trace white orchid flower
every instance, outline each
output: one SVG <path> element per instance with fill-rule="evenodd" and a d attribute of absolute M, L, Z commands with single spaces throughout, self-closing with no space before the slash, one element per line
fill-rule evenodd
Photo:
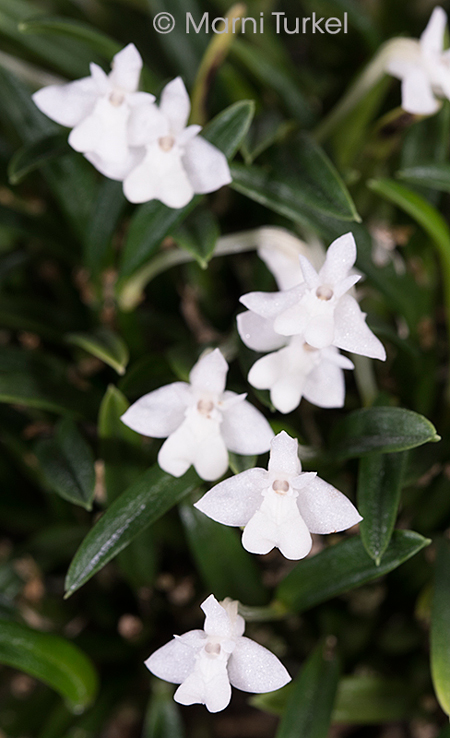
<path fill-rule="evenodd" d="M 214 191 L 231 182 L 231 175 L 225 155 L 206 140 L 198 136 L 202 126 L 194 125 L 186 127 L 190 112 L 190 100 L 182 80 L 178 77 L 169 83 L 163 90 L 159 106 L 146 106 L 137 112 L 130 124 L 130 141 L 133 146 L 144 147 L 146 152 L 142 161 L 128 176 L 124 182 L 124 193 L 128 200 L 134 203 L 139 203 L 154 199 L 158 199 L 169 207 L 176 208 L 184 207 L 195 194 L 204 194 Z"/>
<path fill-rule="evenodd" d="M 50 118 L 60 124 L 72 128 L 68 141 L 75 150 L 84 154 L 89 161 L 104 175 L 111 178 L 121 180 L 139 160 L 145 154 L 143 149 L 131 148 L 129 136 L 130 115 L 139 108 L 151 106 L 155 99 L 153 95 L 143 92 L 138 92 L 139 79 L 142 66 L 142 59 L 134 44 L 129 44 L 113 57 L 112 70 L 108 76 L 97 64 L 90 64 L 91 76 L 63 85 L 50 85 L 33 94 L 33 100 L 39 109 Z"/>
<path fill-rule="evenodd" d="M 402 81 L 402 108 L 408 112 L 420 115 L 430 115 L 435 113 L 440 107 L 439 97 L 450 99 L 450 50 L 444 51 L 444 40 L 447 22 L 447 15 L 441 7 L 435 7 L 426 28 L 422 34 L 420 40 L 406 39 L 399 39 L 397 44 L 393 46 L 385 70 Z"/>
<path fill-rule="evenodd" d="M 245 621 L 238 613 L 238 603 L 227 598 L 221 604 L 211 595 L 200 605 L 206 616 L 203 630 L 194 630 L 178 636 L 151 655 L 145 664 L 154 675 L 171 683 L 180 684 L 174 695 L 174 700 L 183 705 L 205 704 L 209 712 L 217 712 L 226 708 L 231 698 L 231 686 L 246 692 L 261 693 L 277 690 L 289 682 L 291 677 L 276 656 L 262 646 L 244 636 Z"/>
<path fill-rule="evenodd" d="M 281 347 L 281 338 L 277 346 L 276 335 L 283 336 L 300 335 L 307 344 L 316 349 L 321 349 L 333 346 L 350 352 L 384 360 L 386 355 L 382 345 L 365 323 L 365 315 L 354 298 L 347 293 L 361 276 L 350 273 L 356 259 L 356 245 L 352 233 L 347 233 L 334 241 L 328 249 L 325 262 L 318 274 L 305 256 L 299 256 L 304 282 L 289 290 L 276 293 L 250 293 L 241 297 L 241 302 L 251 311 L 238 319 L 238 329 L 244 343 L 255 350 L 269 351 Z"/>
<path fill-rule="evenodd" d="M 260 228 L 258 239 L 257 254 L 265 263 L 274 276 L 280 290 L 288 290 L 304 281 L 303 275 L 298 258 L 300 254 L 308 258 L 316 269 L 320 269 L 325 259 L 324 249 L 320 241 L 311 237 L 308 243 L 303 241 L 285 229 L 277 227 Z"/>
<path fill-rule="evenodd" d="M 317 477 L 316 473 L 302 473 L 298 452 L 298 442 L 283 431 L 272 440 L 268 470 L 256 468 L 245 471 L 216 485 L 196 503 L 195 507 L 217 522 L 230 526 L 243 527 L 242 546 L 251 553 L 266 554 L 276 546 L 286 558 L 294 560 L 304 558 L 311 551 L 312 541 L 310 533 L 327 534 L 348 529 L 363 519 L 348 498 L 329 484 Z"/>
<path fill-rule="evenodd" d="M 345 383 L 343 369 L 353 369 L 354 365 L 348 358 L 341 355 L 335 347 L 329 347 L 321 350 L 313 348 L 300 337 L 293 335 L 288 345 L 259 359 L 252 367 L 248 375 L 248 381 L 253 387 L 263 390 L 270 390 L 271 401 L 275 408 L 283 413 L 290 413 L 297 407 L 303 397 L 313 404 L 325 408 L 343 407 L 345 399 Z"/>
<path fill-rule="evenodd" d="M 268 422 L 258 410 L 245 400 L 246 394 L 239 395 L 225 389 L 228 365 L 218 348 L 206 355 L 202 356 L 190 372 L 190 383 L 176 382 L 160 388 L 142 397 L 129 408 L 121 418 L 126 425 L 141 434 L 157 438 L 168 437 L 158 453 L 158 463 L 162 469 L 176 477 L 181 477 L 192 464 L 199 476 L 206 480 L 216 480 L 224 474 L 228 467 L 228 450 L 243 455 L 259 454 L 268 451 L 273 434 Z"/>

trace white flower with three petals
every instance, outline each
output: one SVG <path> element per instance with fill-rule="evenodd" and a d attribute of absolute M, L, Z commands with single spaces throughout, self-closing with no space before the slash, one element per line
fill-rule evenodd
<path fill-rule="evenodd" d="M 283 346 L 283 336 L 300 335 L 312 348 L 321 349 L 332 346 L 371 358 L 386 359 L 385 349 L 366 324 L 364 315 L 355 299 L 347 293 L 361 277 L 350 273 L 356 259 L 356 245 L 352 233 L 347 233 L 334 241 L 328 249 L 325 262 L 318 274 L 305 256 L 299 256 L 304 282 L 288 290 L 275 293 L 250 293 L 241 297 L 241 302 L 251 311 L 238 316 L 238 329 L 244 344 L 256 350 L 274 350 Z"/>
<path fill-rule="evenodd" d="M 181 636 L 175 636 L 173 640 L 153 653 L 145 663 L 148 669 L 159 678 L 179 685 L 173 698 L 180 704 L 187 705 L 198 703 L 205 704 L 210 713 L 221 711 L 229 704 L 231 697 L 231 686 L 246 692 L 263 693 L 279 689 L 291 680 L 287 671 L 275 655 L 262 646 L 244 636 L 245 620 L 237 613 L 238 602 L 227 599 L 220 603 L 211 595 L 200 605 L 206 616 L 203 630 L 190 631 Z"/>
<path fill-rule="evenodd" d="M 298 452 L 298 441 L 283 431 L 272 440 L 268 470 L 256 468 L 245 471 L 216 485 L 195 504 L 196 508 L 217 522 L 230 526 L 243 527 L 242 546 L 251 553 L 266 554 L 276 546 L 286 558 L 296 560 L 305 557 L 311 549 L 312 541 L 310 533 L 325 534 L 346 530 L 363 519 L 347 497 L 313 473 L 302 473 Z"/>
<path fill-rule="evenodd" d="M 222 152 L 203 138 L 198 136 L 202 126 L 196 125 L 187 126 L 190 110 L 190 100 L 182 80 L 178 77 L 169 83 L 163 90 L 159 106 L 155 105 L 139 109 L 130 124 L 130 144 L 137 147 L 145 147 L 145 155 L 143 159 L 124 180 L 124 193 L 128 200 L 134 203 L 140 203 L 156 198 L 171 208 L 180 208 L 185 206 L 195 194 L 210 193 L 231 182 L 231 176 L 226 157 Z"/>
<path fill-rule="evenodd" d="M 122 421 L 132 429 L 144 435 L 159 438 L 167 437 L 158 454 L 158 463 L 163 470 L 177 477 L 182 476 L 192 464 L 200 477 L 206 480 L 215 480 L 222 476 L 228 468 L 228 450 L 243 455 L 261 454 L 267 451 L 274 434 L 265 418 L 258 410 L 245 400 L 246 394 L 239 395 L 225 389 L 228 365 L 218 348 L 200 358 L 190 373 L 190 383 L 176 382 L 160 388 L 142 397 L 129 408 L 122 417 Z"/>
<path fill-rule="evenodd" d="M 130 44 L 114 56 L 112 63 L 112 70 L 108 76 L 97 64 L 90 64 L 91 76 L 63 85 L 52 85 L 42 88 L 33 95 L 33 101 L 42 112 L 58 123 L 73 129 L 69 136 L 69 144 L 77 151 L 83 153 L 90 162 L 104 175 L 113 179 L 122 180 L 143 155 L 143 149 L 131 148 L 129 133 L 130 115 L 139 108 L 153 105 L 154 96 L 148 93 L 138 91 L 139 80 L 142 67 L 142 59 L 134 44 Z"/>
<path fill-rule="evenodd" d="M 408 39 L 401 39 L 394 45 L 386 66 L 386 71 L 402 81 L 402 108 L 408 112 L 420 115 L 432 115 L 441 107 L 438 98 L 443 97 L 450 99 L 450 50 L 444 51 L 444 43 L 447 20 L 447 15 L 441 7 L 436 7 L 433 11 L 427 26 L 421 36 L 420 40 Z"/>

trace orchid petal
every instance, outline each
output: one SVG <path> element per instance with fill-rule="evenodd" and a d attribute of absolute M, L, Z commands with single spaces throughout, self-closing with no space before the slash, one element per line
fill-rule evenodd
<path fill-rule="evenodd" d="M 298 301 L 304 293 L 306 288 L 306 284 L 301 284 L 287 291 L 271 293 L 259 292 L 248 293 L 240 297 L 241 303 L 250 310 L 267 319 L 272 319 L 298 302 Z"/>
<path fill-rule="evenodd" d="M 319 363 L 311 372 L 307 377 L 304 385 L 303 394 L 306 400 L 320 407 L 326 408 L 343 407 L 345 400 L 345 382 L 342 369 L 337 365 L 329 361 L 324 356 Z"/>
<path fill-rule="evenodd" d="M 298 455 L 298 441 L 288 435 L 285 431 L 282 431 L 272 439 L 270 446 L 270 454 L 268 466 L 268 471 L 273 475 L 280 475 L 282 479 L 286 476 L 298 475 L 301 471 L 301 464 Z"/>
<path fill-rule="evenodd" d="M 48 117 L 63 126 L 72 127 L 76 125 L 92 112 L 98 97 L 96 85 L 91 76 L 63 85 L 50 85 L 39 90 L 32 95 L 32 99 L 38 108 Z"/>
<path fill-rule="evenodd" d="M 221 430 L 223 438 L 228 449 L 233 452 L 244 455 L 260 454 L 269 450 L 270 444 L 274 434 L 268 422 L 262 414 L 262 413 L 245 400 L 228 409 L 224 410 Z"/>
<path fill-rule="evenodd" d="M 325 262 L 319 274 L 321 284 L 325 284 L 334 285 L 343 280 L 347 277 L 349 271 L 355 263 L 357 254 L 355 240 L 353 234 L 349 232 L 336 239 L 328 248 Z"/>
<path fill-rule="evenodd" d="M 262 352 L 275 350 L 282 347 L 286 342 L 285 337 L 279 335 L 273 329 L 273 322 L 268 319 L 262 317 L 256 313 L 249 310 L 241 313 L 237 317 L 237 324 L 238 332 L 244 344 L 253 350 Z"/>
<path fill-rule="evenodd" d="M 309 316 L 303 305 L 298 303 L 289 307 L 275 318 L 273 325 L 275 331 L 280 334 L 286 336 L 298 335 L 303 334 L 307 327 L 308 326 Z"/>
<path fill-rule="evenodd" d="M 309 531 L 299 512 L 294 498 L 278 498 L 277 494 L 269 492 L 260 509 L 256 511 L 245 528 L 242 537 L 242 546 L 251 553 L 264 554 L 269 552 L 277 546 L 285 557 L 292 560 L 297 560 L 306 556 L 311 549 L 312 541 Z M 281 513 L 278 505 L 280 501 L 284 504 Z"/>
<path fill-rule="evenodd" d="M 205 614 L 204 632 L 209 636 L 219 636 L 225 638 L 231 638 L 233 635 L 233 631 L 231 622 L 226 610 L 217 600 L 214 595 L 210 595 L 200 606 Z"/>
<path fill-rule="evenodd" d="M 309 289 L 316 289 L 320 283 L 319 275 L 314 268 L 309 260 L 303 255 L 299 253 L 299 259 L 300 265 L 304 280 L 306 284 Z"/>
<path fill-rule="evenodd" d="M 315 316 L 310 319 L 304 333 L 304 339 L 309 345 L 317 349 L 322 349 L 331 345 L 334 341 L 335 329 L 335 322 L 333 312 L 330 312 Z"/>
<path fill-rule="evenodd" d="M 112 69 L 109 79 L 113 86 L 128 92 L 134 92 L 138 89 L 140 74 L 142 69 L 143 63 L 142 59 L 135 45 L 132 42 L 114 56 L 111 65 Z"/>
<path fill-rule="evenodd" d="M 129 119 L 128 130 L 129 142 L 130 146 L 142 146 L 153 142 L 160 138 L 169 135 L 169 126 L 166 118 L 154 103 L 147 105 L 140 105 L 133 108 Z"/>
<path fill-rule="evenodd" d="M 403 79 L 402 84 L 402 108 L 409 113 L 421 115 L 433 115 L 440 107 L 440 103 L 434 96 L 431 82 L 428 75 L 425 70 L 420 67 L 416 67 L 411 69 Z"/>
<path fill-rule="evenodd" d="M 267 472 L 260 468 L 253 468 L 220 482 L 205 494 L 194 506 L 210 518 L 222 524 L 232 526 L 241 527 L 246 525 L 262 501 L 261 492 L 267 485 Z"/>
<path fill-rule="evenodd" d="M 158 438 L 163 438 L 174 432 L 184 421 L 186 408 L 193 399 L 188 383 L 176 382 L 157 389 L 145 395 L 131 405 L 121 418 L 126 425 L 142 435 Z"/>
<path fill-rule="evenodd" d="M 242 635 L 237 641 L 236 646 L 228 662 L 228 673 L 231 685 L 245 692 L 264 693 L 279 689 L 291 680 L 289 673 L 274 654 L 259 644 Z"/>
<path fill-rule="evenodd" d="M 159 145 L 155 143 L 147 147 L 147 153 L 142 163 L 133 170 L 124 181 L 124 193 L 129 202 L 140 203 L 155 199 L 159 200 L 169 207 L 178 209 L 188 204 L 194 195 L 193 189 L 183 168 L 179 149 L 175 146 L 169 151 L 163 151 Z"/>
<path fill-rule="evenodd" d="M 310 531 L 317 534 L 328 534 L 348 529 L 362 520 L 357 510 L 347 497 L 322 479 L 317 477 L 299 491 L 297 502 L 300 513 Z"/>
<path fill-rule="evenodd" d="M 171 683 L 180 684 L 185 680 L 194 669 L 195 663 L 196 649 L 189 642 L 189 637 L 193 634 L 196 643 L 200 646 L 202 639 L 203 641 L 207 638 L 202 630 L 190 631 L 180 638 L 175 638 L 157 650 L 145 661 L 145 665 L 154 675 Z"/>
<path fill-rule="evenodd" d="M 123 161 L 118 162 L 105 159 L 93 152 L 85 153 L 84 156 L 100 173 L 109 178 L 119 181 L 123 181 L 133 169 L 141 163 L 145 155 L 145 148 L 130 148 L 126 157 Z"/>
<path fill-rule="evenodd" d="M 364 315 L 355 299 L 349 295 L 345 295 L 340 299 L 335 311 L 335 326 L 334 345 L 341 349 L 372 358 L 376 358 L 384 361 L 387 355 L 382 344 L 366 324 Z"/>
<path fill-rule="evenodd" d="M 190 112 L 190 100 L 184 84 L 181 77 L 177 77 L 166 85 L 162 93 L 159 107 L 161 111 L 169 120 L 171 133 L 177 135 L 186 127 Z"/>
<path fill-rule="evenodd" d="M 208 664 L 198 662 L 194 670 L 180 686 L 175 693 L 174 698 L 179 704 L 188 705 L 198 703 L 203 704 L 207 707 L 208 711 L 214 713 L 223 710 L 229 704 L 231 697 L 231 687 L 225 662 L 212 661 Z"/>
<path fill-rule="evenodd" d="M 218 190 L 223 186 L 229 184 L 232 180 L 227 160 L 225 156 L 220 150 L 204 139 L 200 137 L 194 137 L 185 146 L 182 156 L 182 162 L 195 193 L 200 194 L 205 194 Z"/>
<path fill-rule="evenodd" d="M 441 7 L 435 7 L 431 15 L 427 25 L 420 38 L 420 43 L 421 49 L 425 55 L 433 57 L 442 54 L 444 47 L 444 40 L 447 23 L 447 15 Z"/>
<path fill-rule="evenodd" d="M 219 348 L 217 348 L 210 352 L 201 356 L 190 372 L 189 378 L 192 386 L 195 391 L 221 395 L 225 388 L 228 365 Z"/>

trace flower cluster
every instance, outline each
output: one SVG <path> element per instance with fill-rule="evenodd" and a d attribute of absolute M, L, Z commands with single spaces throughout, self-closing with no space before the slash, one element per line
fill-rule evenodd
<path fill-rule="evenodd" d="M 134 44 L 130 44 L 113 57 L 112 70 L 108 76 L 97 64 L 90 64 L 91 76 L 63 85 L 51 85 L 40 90 L 32 96 L 38 108 L 50 118 L 60 124 L 72 128 L 68 143 L 77 151 L 82 153 L 105 176 L 123 182 L 124 195 L 134 204 L 156 199 L 173 208 L 180 208 L 186 205 L 194 195 L 212 192 L 232 181 L 226 157 L 215 147 L 199 135 L 202 126 L 187 124 L 190 112 L 190 101 L 182 80 L 178 77 L 165 87 L 158 106 L 153 95 L 137 90 L 143 61 Z"/>
<path fill-rule="evenodd" d="M 238 614 L 238 603 L 227 598 L 221 604 L 211 595 L 200 605 L 206 617 L 203 630 L 192 630 L 181 636 L 175 636 L 173 640 L 153 653 L 145 663 L 152 673 L 165 680 L 179 685 L 173 698 L 181 704 L 188 705 L 196 703 L 205 704 L 209 712 L 217 712 L 224 709 L 231 700 L 231 686 L 246 692 L 262 693 L 278 690 L 292 679 L 277 657 L 265 648 L 243 635 L 246 621 Z"/>
<path fill-rule="evenodd" d="M 298 442 L 283 431 L 272 440 L 268 469 L 253 468 L 221 482 L 204 495 L 194 506 L 217 522 L 230 526 L 243 527 L 242 544 L 250 553 L 265 554 L 277 547 L 286 558 L 296 560 L 304 557 L 311 551 L 312 541 L 310 533 L 327 534 L 348 529 L 363 520 L 353 504 L 339 491 L 318 477 L 315 472 L 302 472 L 298 452 Z"/>
<path fill-rule="evenodd" d="M 431 115 L 437 112 L 441 104 L 438 98 L 445 98 L 450 99 L 450 50 L 444 50 L 444 44 L 447 21 L 447 15 L 441 7 L 436 7 L 433 11 L 428 24 L 421 36 L 420 40 L 402 39 L 396 46 L 387 63 L 386 71 L 402 81 L 402 106 L 404 110 L 413 114 L 424 115 Z"/>
<path fill-rule="evenodd" d="M 365 317 L 355 299 L 349 291 L 361 277 L 351 271 L 356 259 L 356 244 L 352 234 L 348 233 L 335 240 L 328 249 L 325 262 L 318 273 L 304 255 L 298 255 L 303 280 L 299 284 L 275 293 L 250 293 L 241 297 L 241 302 L 249 309 L 237 317 L 238 331 L 244 343 L 252 350 L 271 353 L 255 362 L 248 376 L 249 383 L 259 389 L 270 389 L 272 403 L 280 412 L 287 413 L 295 409 L 303 396 L 314 404 L 323 407 L 342 407 L 345 396 L 345 385 L 342 369 L 353 369 L 353 362 L 339 353 L 339 349 L 381 360 L 385 360 L 385 349 L 366 324 Z"/>
<path fill-rule="evenodd" d="M 267 452 L 274 434 L 264 416 L 246 400 L 246 394 L 239 395 L 225 389 L 228 365 L 218 348 L 201 357 L 190 372 L 190 383 L 176 382 L 158 389 L 142 397 L 129 408 L 122 417 L 122 421 L 132 429 L 144 435 L 159 438 L 168 437 L 159 452 L 158 462 L 162 469 L 177 477 L 183 475 L 191 465 L 204 480 L 214 480 L 220 478 L 228 468 L 228 450 L 245 456 Z"/>

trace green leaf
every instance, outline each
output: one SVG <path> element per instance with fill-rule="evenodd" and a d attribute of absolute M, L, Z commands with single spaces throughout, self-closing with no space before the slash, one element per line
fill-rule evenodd
<path fill-rule="evenodd" d="M 15 622 L 2 620 L 0 626 L 0 662 L 4 664 L 20 670 L 42 681 L 57 691 L 67 702 L 71 710 L 76 713 L 83 711 L 94 699 L 98 688 L 98 677 L 90 660 L 80 649 L 65 639 L 53 634 L 35 631 L 27 626 Z"/>
<path fill-rule="evenodd" d="M 440 440 L 433 425 L 423 416 L 412 411 L 401 408 L 385 407 L 374 407 L 356 410 L 350 413 L 334 427 L 331 437 L 330 452 L 333 459 L 344 459 L 363 456 L 373 452 L 390 453 L 402 451 L 414 448 L 428 442 L 436 442 Z"/>
<path fill-rule="evenodd" d="M 414 698 L 408 685 L 399 680 L 376 675 L 368 675 L 361 674 L 343 677 L 339 682 L 332 718 L 332 723 L 355 724 L 377 724 L 387 722 L 404 720 L 410 718 Z M 250 703 L 255 707 L 276 715 L 282 715 L 293 688 L 293 684 L 289 684 L 277 692 L 261 695 L 251 698 Z"/>
<path fill-rule="evenodd" d="M 179 708 L 173 697 L 174 690 L 172 686 L 161 680 L 152 680 L 152 695 L 149 704 L 142 734 L 142 738 L 185 738 L 185 733 Z"/>
<path fill-rule="evenodd" d="M 406 463 L 406 452 L 387 454 L 371 454 L 361 459 L 359 463 L 358 490 L 357 497 L 358 509 L 364 520 L 360 524 L 361 539 L 368 554 L 379 565 L 382 557 L 388 545 L 393 532 L 399 504 Z"/>
<path fill-rule="evenodd" d="M 450 192 L 450 164 L 446 163 L 435 163 L 431 163 L 408 167 L 401 170 L 396 173 L 396 177 L 412 184 L 428 187 L 439 191 Z"/>
<path fill-rule="evenodd" d="M 253 558 L 243 549 L 238 535 L 235 531 L 212 520 L 191 505 L 181 505 L 180 514 L 187 537 L 189 546 L 206 587 L 215 593 L 216 598 L 222 599 L 228 596 L 250 605 L 261 604 L 267 602 L 267 594 L 261 582 L 261 576 Z M 225 567 L 223 561 L 227 562 Z"/>
<path fill-rule="evenodd" d="M 276 599 L 292 611 L 299 612 L 309 609 L 329 599 L 374 580 L 398 567 L 431 542 L 414 531 L 396 530 L 379 566 L 367 554 L 359 537 L 348 538 L 323 550 L 318 554 L 298 564 L 281 583 L 276 591 Z"/>
<path fill-rule="evenodd" d="M 185 208 L 177 209 L 170 208 L 157 201 L 151 201 L 137 208 L 131 221 L 124 248 L 120 272 L 120 281 L 118 288 L 119 297 L 124 285 L 124 281 L 156 252 L 164 238 L 184 220 L 191 211 L 201 200 L 201 196 L 195 196 Z M 202 136 L 219 149 L 230 159 L 234 155 L 247 132 L 254 113 L 254 103 L 250 101 L 241 101 L 227 108 L 209 123 L 202 132 Z"/>
<path fill-rule="evenodd" d="M 442 709 L 446 714 L 450 716 L 450 653 L 449 649 L 450 631 L 450 544 L 448 540 L 440 540 L 437 547 L 436 569 L 431 622 L 431 673 L 436 696 Z"/>
<path fill-rule="evenodd" d="M 323 643 L 320 643 L 309 658 L 292 685 L 284 712 L 276 734 L 276 738 L 326 738 L 329 732 L 331 717 L 339 676 L 339 667 L 338 660 L 335 655 L 327 654 Z"/>
<path fill-rule="evenodd" d="M 129 352 L 127 347 L 122 338 L 106 327 L 100 327 L 91 333 L 72 333 L 67 335 L 66 339 L 68 343 L 75 345 L 101 360 L 113 368 L 120 375 L 124 375 L 129 359 Z"/>
<path fill-rule="evenodd" d="M 111 59 L 123 46 L 112 39 L 105 34 L 86 24 L 76 20 L 62 17 L 52 16 L 43 16 L 38 18 L 28 19 L 19 23 L 19 30 L 24 34 L 43 34 L 49 36 L 63 36 L 74 39 L 78 42 L 82 41 L 88 46 L 106 59 Z"/>
<path fill-rule="evenodd" d="M 119 389 L 110 384 L 101 403 L 99 415 L 98 430 L 100 442 L 100 456 L 104 463 L 104 479 L 108 501 L 111 502 L 133 483 L 144 469 L 145 460 L 141 451 L 142 444 L 140 435 L 124 424 L 120 419 L 129 406 L 129 402 Z"/>
<path fill-rule="evenodd" d="M 54 439 L 41 440 L 34 449 L 42 469 L 46 480 L 51 489 L 63 498 L 88 510 L 92 509 L 95 486 L 95 478 L 94 459 L 92 451 L 79 432 L 74 422 L 68 418 L 58 422 Z"/>
<path fill-rule="evenodd" d="M 124 196 L 122 183 L 111 180 L 105 177 L 100 185 L 97 197 L 93 203 L 86 229 L 84 240 L 84 261 L 87 268 L 96 275 L 100 271 L 114 262 L 114 254 L 112 243 L 115 232 L 126 205 L 126 200 Z"/>
<path fill-rule="evenodd" d="M 193 213 L 191 217 L 182 225 L 177 230 L 173 235 L 174 240 L 179 247 L 193 255 L 198 264 L 204 269 L 207 267 L 208 263 L 212 256 L 218 239 L 220 235 L 220 230 L 217 220 L 209 210 L 203 209 Z"/>
<path fill-rule="evenodd" d="M 67 135 L 55 133 L 30 144 L 25 145 L 15 153 L 10 162 L 8 168 L 8 175 L 10 183 L 13 185 L 20 183 L 29 173 L 37 169 L 49 161 L 62 155 L 69 153 L 71 150 L 67 142 Z"/>
<path fill-rule="evenodd" d="M 71 563 L 66 579 L 66 597 L 70 596 L 129 544 L 137 536 L 179 502 L 185 496 L 198 487 L 200 481 L 194 471 L 190 470 L 182 477 L 176 478 L 162 471 L 157 464 L 149 469 L 129 488 L 118 497 L 94 526 L 84 540 Z"/>
<path fill-rule="evenodd" d="M 231 186 L 239 192 L 295 222 L 304 223 L 305 217 L 309 220 L 311 211 L 347 221 L 356 221 L 360 220 L 348 190 L 334 167 L 321 148 L 309 137 L 301 135 L 284 147 L 278 147 L 278 155 L 272 166 L 265 168 L 235 164 L 231 167 L 233 181 Z"/>

